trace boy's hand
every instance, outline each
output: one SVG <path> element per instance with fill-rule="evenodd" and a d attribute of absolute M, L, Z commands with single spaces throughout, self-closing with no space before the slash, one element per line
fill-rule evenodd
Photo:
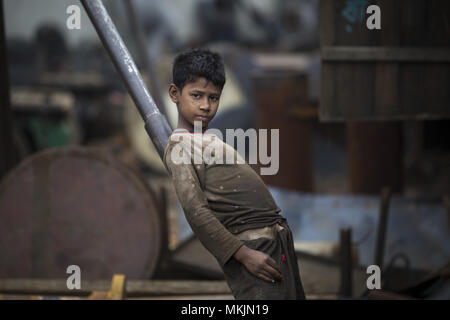
<path fill-rule="evenodd" d="M 250 273 L 259 278 L 266 281 L 271 282 L 280 281 L 282 280 L 282 276 L 275 261 L 268 255 L 262 252 L 255 250 L 249 248 L 244 245 L 234 254 L 234 257 L 245 266 Z"/>

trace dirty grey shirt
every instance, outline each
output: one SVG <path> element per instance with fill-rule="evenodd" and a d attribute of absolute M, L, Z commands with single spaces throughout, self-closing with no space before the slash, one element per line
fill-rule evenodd
<path fill-rule="evenodd" d="M 165 150 L 163 161 L 172 178 L 177 195 L 185 214 L 186 218 L 194 233 L 205 247 L 213 254 L 221 265 L 225 264 L 243 244 L 235 235 L 244 231 L 270 226 L 285 219 L 279 214 L 280 210 L 266 186 L 260 177 L 244 160 L 235 149 L 225 143 L 214 134 L 182 133 L 175 131 L 171 136 Z"/>

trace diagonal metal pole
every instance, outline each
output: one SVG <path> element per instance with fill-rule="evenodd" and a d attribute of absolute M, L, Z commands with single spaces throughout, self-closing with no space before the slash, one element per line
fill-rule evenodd
<path fill-rule="evenodd" d="M 161 158 L 163 157 L 165 147 L 172 130 L 165 116 L 160 112 L 148 90 L 129 52 L 101 0 L 81 0 L 84 7 L 100 38 L 105 48 L 108 52 L 115 66 L 126 85 L 129 92 L 145 123 L 145 128 L 156 148 Z"/>

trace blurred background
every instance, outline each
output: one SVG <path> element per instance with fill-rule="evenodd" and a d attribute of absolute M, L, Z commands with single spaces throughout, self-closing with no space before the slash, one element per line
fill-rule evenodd
<path fill-rule="evenodd" d="M 173 59 L 178 52 L 193 47 L 207 47 L 220 53 L 225 61 L 227 80 L 217 115 L 209 127 L 221 129 L 280 129 L 280 169 L 275 176 L 262 176 L 293 231 L 301 276 L 307 297 L 323 299 L 359 298 L 450 299 L 450 140 L 450 4 L 444 0 L 176 0 L 109 0 L 103 2 L 141 72 L 154 99 L 174 129 L 177 123 L 177 110 L 167 94 Z M 2 0 L 0 62 L 0 293 L 3 298 L 34 295 L 74 296 L 65 287 L 67 265 L 80 265 L 83 280 L 91 281 L 78 295 L 91 297 L 94 291 L 109 289 L 111 276 L 123 273 L 128 280 L 128 296 L 152 298 L 232 298 L 218 264 L 193 235 L 185 219 L 169 177 L 144 128 L 143 121 L 79 0 Z M 366 8 L 373 3 L 381 7 L 381 30 L 368 30 Z M 368 265 L 381 266 L 381 290 L 367 290 Z M 80 29 L 69 29 L 66 23 L 71 14 L 65 12 L 71 4 L 80 7 Z M 48 290 L 52 282 L 59 290 Z"/>

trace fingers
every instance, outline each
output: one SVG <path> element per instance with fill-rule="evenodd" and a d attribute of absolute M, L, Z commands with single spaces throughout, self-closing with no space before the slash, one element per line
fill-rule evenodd
<path fill-rule="evenodd" d="M 265 264 L 263 267 L 266 272 L 268 272 L 272 279 L 280 281 L 282 280 L 282 275 L 276 263 L 271 257 L 267 255 L 266 257 Z"/>
<path fill-rule="evenodd" d="M 281 281 L 282 279 L 282 275 L 278 268 L 274 268 L 267 260 L 261 267 L 259 271 L 260 278 L 266 281 L 270 282 Z"/>
<path fill-rule="evenodd" d="M 274 259 L 273 259 L 269 256 L 267 256 L 267 264 L 269 265 L 278 272 L 278 273 L 281 277 L 281 274 L 277 264 Z"/>
<path fill-rule="evenodd" d="M 282 279 L 282 275 L 279 271 L 268 264 L 267 264 L 264 269 L 270 276 L 272 280 L 273 279 L 279 281 L 283 280 Z"/>
<path fill-rule="evenodd" d="M 247 269 L 251 273 L 255 276 L 265 281 L 272 283 L 276 281 L 282 281 L 282 275 L 280 271 L 276 262 L 268 255 L 262 252 L 255 250 L 250 249 L 248 254 L 244 255 L 244 259 L 241 259 L 241 261 Z"/>
<path fill-rule="evenodd" d="M 258 277 L 263 280 L 269 282 L 273 283 L 274 281 L 266 272 L 262 271 L 256 275 L 258 276 Z"/>

